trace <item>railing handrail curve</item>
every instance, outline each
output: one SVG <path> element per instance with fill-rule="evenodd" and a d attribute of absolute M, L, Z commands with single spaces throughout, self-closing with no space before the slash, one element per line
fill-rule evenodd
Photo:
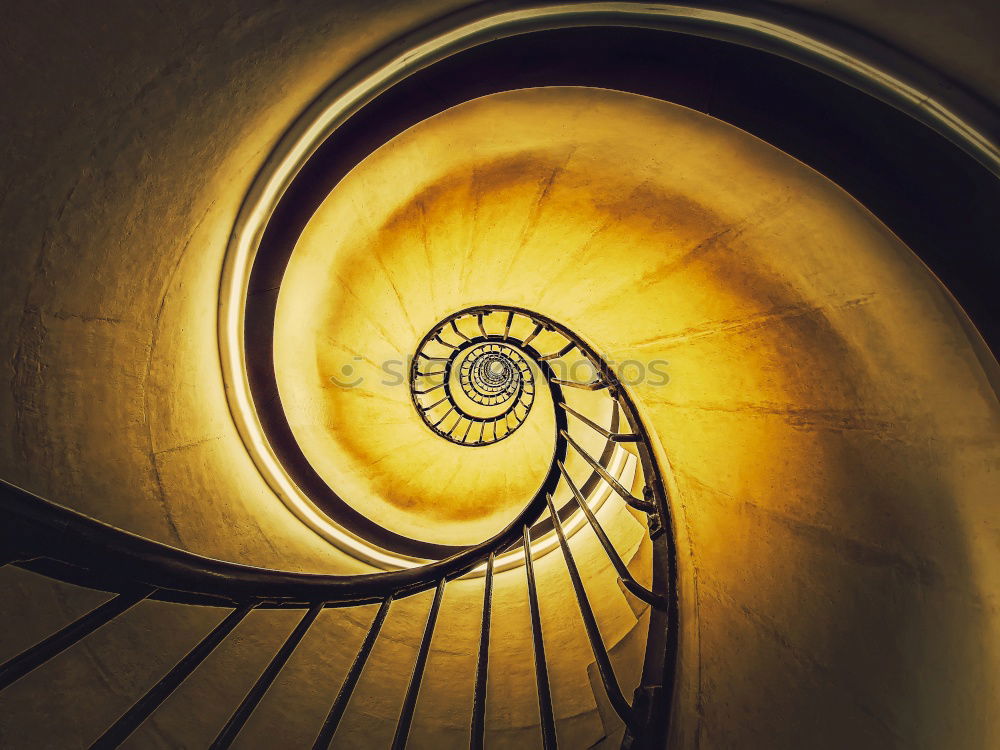
<path fill-rule="evenodd" d="M 128 532 L 48 500 L 0 479 L 0 508 L 4 521 L 0 535 L 4 549 L 15 556 L 14 563 L 56 578 L 102 590 L 119 592 L 141 584 L 157 589 L 149 598 L 178 602 L 228 606 L 236 602 L 257 601 L 260 607 L 304 607 L 321 600 L 329 606 L 350 605 L 379 601 L 391 595 L 397 598 L 433 588 L 443 579 L 458 578 L 491 555 L 519 541 L 524 525 L 533 523 L 547 507 L 543 492 L 536 495 L 516 518 L 495 536 L 444 559 L 408 569 L 350 575 L 321 574 L 276 570 L 210 558 Z"/>

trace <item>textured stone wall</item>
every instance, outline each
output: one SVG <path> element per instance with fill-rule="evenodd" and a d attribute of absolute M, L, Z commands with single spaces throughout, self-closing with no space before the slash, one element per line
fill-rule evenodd
<path fill-rule="evenodd" d="M 671 114 L 658 142 L 671 158 L 651 162 L 639 138 L 590 188 L 621 180 L 613 201 L 587 203 L 624 234 L 576 267 L 586 309 L 555 295 L 547 303 L 619 360 L 640 350 L 670 360 L 671 387 L 637 392 L 676 477 L 684 610 L 682 730 L 686 747 L 981 748 L 997 746 L 999 534 L 996 495 L 1000 459 L 996 364 L 938 282 L 877 220 L 811 171 L 732 128 Z M 250 180 L 287 124 L 339 71 L 395 34 L 449 7 L 449 3 L 101 3 L 18 3 L 9 9 L 0 65 L 2 88 L 0 343 L 8 386 L 0 389 L 0 476 L 60 502 L 145 536 L 221 558 L 303 570 L 347 571 L 360 569 L 300 524 L 269 491 L 244 452 L 225 403 L 217 355 L 215 313 L 221 261 L 230 228 Z M 82 747 L 206 632 L 221 613 L 149 604 L 0 698 L 0 745 Z M 998 91 L 990 5 L 819 3 L 815 5 L 897 43 L 988 96 Z M 261 613 L 240 627 L 235 645 L 137 734 L 135 747 L 201 747 L 294 623 L 290 613 Z M 372 613 L 328 612 L 251 730 L 247 746 L 301 745 L 318 722 Z M 3 571 L 3 658 L 26 647 L 100 599 L 8 569 Z M 468 676 L 477 590 L 461 582 L 449 594 L 442 617 L 456 617 L 452 639 L 437 643 L 430 663 L 439 703 L 421 704 L 424 747 L 458 735 L 460 687 L 440 679 L 450 672 Z M 353 726 L 348 746 L 363 746 L 390 728 L 428 602 L 425 597 L 399 604 L 376 667 L 393 674 L 391 690 L 373 678 L 359 695 L 376 728 Z M 574 693 L 586 653 L 579 639 L 564 651 L 557 693 L 571 747 L 602 735 L 593 695 Z M 509 744 L 530 744 L 532 687 L 526 663 L 511 669 L 511 702 L 492 716 Z M 507 217 L 521 227 L 546 179 L 565 206 L 573 205 L 556 162 L 543 159 L 508 184 L 518 197 Z M 525 654 L 523 589 L 511 582 L 500 598 L 513 628 L 509 652 Z M 556 632 L 580 631 L 563 580 L 543 606 Z M 624 599 L 608 597 L 601 622 L 623 640 L 633 622 Z M 553 150 L 565 156 L 571 135 L 550 130 Z"/>

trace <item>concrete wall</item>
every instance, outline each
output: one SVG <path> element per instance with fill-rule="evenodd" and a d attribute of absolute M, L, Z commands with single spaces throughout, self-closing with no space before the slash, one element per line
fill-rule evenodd
<path fill-rule="evenodd" d="M 498 117 L 520 135 L 482 147 L 515 156 L 529 152 L 526 166 L 467 194 L 495 203 L 499 223 L 523 231 L 537 270 L 559 262 L 566 282 L 554 292 L 510 281 L 504 301 L 541 309 L 587 336 L 617 360 L 638 356 L 670 360 L 670 387 L 636 390 L 676 478 L 684 599 L 682 725 L 685 747 L 985 748 L 1000 744 L 1000 728 L 990 714 L 998 699 L 998 423 L 996 367 L 937 280 L 864 209 L 802 165 L 731 128 L 668 105 L 570 92 L 553 101 L 532 94 L 468 108 L 466 129 L 496 138 Z M 305 570 L 361 569 L 302 526 L 266 488 L 242 448 L 223 398 L 215 338 L 217 287 L 227 235 L 249 182 L 287 122 L 339 71 L 379 43 L 448 7 L 447 3 L 240 4 L 23 4 L 8 10 L 8 40 L 1 53 L 4 143 L 0 205 L 4 242 L 0 336 L 10 384 L 0 392 L 0 470 L 6 479 L 130 530 L 219 558 Z M 4 696 L 0 739 L 10 747 L 83 745 L 209 628 L 219 612 L 175 612 L 153 604 Z M 822 5 L 921 56 L 988 96 L 996 91 L 994 50 L 981 7 Z M 292 624 L 292 615 L 262 614 L 242 626 L 231 658 L 142 730 L 137 747 L 201 746 Z M 371 613 L 337 612 L 262 716 L 254 742 L 307 737 L 333 694 L 329 676 L 345 668 Z M 93 595 L 5 570 L 4 655 L 14 653 L 94 603 Z M 523 605 L 511 601 L 513 696 L 492 718 L 519 744 L 532 732 L 530 676 L 514 666 L 524 644 Z M 584 662 L 578 639 L 563 660 L 561 715 L 588 725 L 572 737 L 600 738 L 592 697 L 572 693 Z M 382 674 L 409 660 L 427 602 L 401 604 L 397 642 L 387 642 Z M 569 633 L 572 606 L 554 572 L 546 627 Z M 608 599 L 601 623 L 623 638 L 629 627 L 622 599 Z M 364 702 L 385 732 L 393 710 L 374 682 Z M 478 593 L 460 583 L 446 601 L 456 619 Z M 431 666 L 470 654 L 436 644 Z M 460 691 L 443 685 L 439 708 L 420 706 L 426 719 Z M 358 724 L 350 736 L 362 746 L 367 732 Z M 427 722 L 427 745 L 443 737 Z M 454 622 L 456 640 L 474 632 Z"/>

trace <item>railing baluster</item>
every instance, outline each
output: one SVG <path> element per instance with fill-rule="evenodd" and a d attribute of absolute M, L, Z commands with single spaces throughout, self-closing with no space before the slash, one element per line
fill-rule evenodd
<path fill-rule="evenodd" d="M 666 609 L 668 605 L 666 598 L 647 589 L 636 581 L 616 549 L 607 536 L 595 515 L 570 477 L 563 463 L 559 460 L 558 464 L 562 474 L 574 497 L 577 504 L 581 509 L 606 552 L 613 566 L 626 589 L 642 601 L 658 609 Z"/>
<path fill-rule="evenodd" d="M 485 580 L 481 634 L 477 665 L 470 744 L 471 750 L 483 750 L 485 737 L 485 716 L 487 693 L 488 659 L 491 620 L 494 565 L 495 554 L 491 553 L 488 559 Z"/>
<path fill-rule="evenodd" d="M 614 433 L 599 425 L 562 402 L 557 405 L 584 423 L 612 442 L 638 442 L 642 439 L 641 435 L 628 433 Z"/>
<path fill-rule="evenodd" d="M 544 750 L 555 750 L 557 743 L 554 718 L 548 675 L 535 579 L 530 547 L 529 529 L 527 525 L 523 528 L 523 540 L 528 588 L 536 678 L 541 730 Z"/>
<path fill-rule="evenodd" d="M 463 435 L 461 439 L 464 444 L 475 421 L 469 420 L 469 422 Z"/>
<path fill-rule="evenodd" d="M 365 665 L 379 634 L 386 617 L 393 598 L 390 596 L 383 600 L 370 626 L 369 630 L 347 675 L 338 693 L 327 717 L 313 745 L 313 750 L 328 750 L 336 731 Z"/>
<path fill-rule="evenodd" d="M 436 428 L 445 421 L 444 420 L 454 412 L 455 412 L 455 407 L 451 406 L 447 412 L 438 420 L 432 426 Z"/>
<path fill-rule="evenodd" d="M 267 666 L 211 745 L 209 750 L 224 750 L 230 746 L 262 699 L 269 688 L 276 678 L 325 605 L 321 602 L 312 605 L 304 615 Z"/>
<path fill-rule="evenodd" d="M 440 333 L 433 336 L 433 340 L 435 340 L 439 343 L 443 345 L 452 349 L 459 348 L 455 345 L 445 341 L 441 338 Z"/>
<path fill-rule="evenodd" d="M 587 383 L 583 383 L 556 378 L 550 378 L 551 382 L 561 386 L 566 386 L 588 391 L 595 391 L 602 390 L 608 387 L 609 383 L 600 379 Z"/>
<path fill-rule="evenodd" d="M 528 337 L 521 342 L 521 346 L 525 347 L 529 345 L 532 340 L 539 335 L 539 334 L 543 329 L 543 325 L 536 323 L 536 327 Z"/>
<path fill-rule="evenodd" d="M 550 354 L 539 357 L 539 361 L 549 361 L 563 356 L 571 351 L 576 346 L 573 341 L 569 341 L 565 346 L 557 351 Z"/>
<path fill-rule="evenodd" d="M 153 589 L 146 589 L 132 593 L 122 593 L 87 613 L 39 643 L 7 661 L 0 668 L 0 691 L 120 615 L 153 593 Z"/>
<path fill-rule="evenodd" d="M 391 746 L 392 750 L 401 750 L 405 748 L 425 667 L 429 653 L 430 646 L 446 583 L 446 579 L 442 579 L 437 588 L 426 622 L 424 632 L 402 707 L 393 741 Z"/>
<path fill-rule="evenodd" d="M 656 509 L 655 504 L 635 497 L 614 478 L 606 470 L 599 462 L 594 459 L 570 437 L 566 430 L 560 430 L 560 433 L 577 452 L 611 487 L 629 506 L 646 513 L 653 513 Z"/>
<path fill-rule="evenodd" d="M 577 567 L 565 537 L 561 522 L 552 502 L 551 494 L 547 494 L 546 498 L 553 523 L 571 580 L 588 637 L 606 693 L 612 706 L 624 722 L 628 725 L 631 707 L 623 695 L 612 665 L 598 625 Z"/>
<path fill-rule="evenodd" d="M 424 395 L 440 388 L 443 388 L 446 384 L 442 382 L 442 383 L 435 385 L 430 388 L 423 390 L 413 390 L 414 395 Z M 428 410 L 433 407 L 428 407 L 423 410 Z"/>
<path fill-rule="evenodd" d="M 470 341 L 470 338 L 464 334 L 457 328 L 456 322 L 453 318 L 450 323 L 451 327 L 457 335 L 458 334 L 464 341 Z"/>
<path fill-rule="evenodd" d="M 91 750 L 105 750 L 116 748 L 136 730 L 212 652 L 247 615 L 256 605 L 256 601 L 242 605 L 233 611 L 220 623 L 171 670 L 123 715 L 91 746 Z"/>

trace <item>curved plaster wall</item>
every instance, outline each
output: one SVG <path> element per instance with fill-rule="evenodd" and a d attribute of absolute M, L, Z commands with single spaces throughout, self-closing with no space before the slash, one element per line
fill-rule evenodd
<path fill-rule="evenodd" d="M 379 191 L 390 209 L 424 199 L 439 229 L 462 227 L 530 257 L 532 272 L 498 287 L 496 269 L 474 265 L 469 277 L 505 300 L 539 306 L 595 342 L 615 361 L 640 357 L 669 359 L 670 385 L 635 389 L 674 473 L 682 566 L 681 746 L 721 747 L 989 747 L 997 744 L 998 576 L 996 473 L 1000 457 L 996 364 L 951 298 L 921 263 L 862 207 L 810 169 L 732 127 L 668 104 L 606 92 L 540 90 L 501 95 L 462 106 L 403 135 L 373 159 L 387 170 L 411 148 L 422 152 L 405 185 Z M 127 529 L 213 556 L 263 565 L 344 572 L 363 568 L 302 526 L 270 493 L 244 452 L 222 395 L 214 326 L 221 255 L 242 195 L 280 130 L 338 68 L 432 10 L 407 4 L 363 11 L 367 36 L 354 35 L 361 9 L 297 6 L 303 23 L 283 35 L 272 10 L 234 14 L 210 10 L 166 24 L 147 10 L 123 11 L 116 23 L 135 32 L 106 48 L 87 76 L 53 57 L 39 66 L 26 50 L 13 90 L 22 98 L 2 215 L 9 239 L 1 340 L 11 364 L 11 387 L 2 393 L 4 478 Z M 76 722 L 59 746 L 85 741 L 204 633 L 219 613 L 168 611 L 153 604 L 4 694 L 3 739 L 25 747 L 54 727 L 48 712 Z M 292 623 L 291 615 L 271 612 L 247 621 L 237 644 L 139 731 L 135 747 L 196 746 L 213 732 Z M 364 612 L 329 612 L 247 734 L 247 745 L 309 737 L 367 625 Z M 445 683 L 471 663 L 478 621 L 464 604 L 480 595 L 473 581 L 451 587 L 441 621 L 452 620 L 451 640 L 434 645 L 428 701 L 419 706 L 417 745 L 450 740 L 461 732 L 458 686 Z M 12 654 L 86 608 L 93 595 L 4 569 L 4 623 L 15 623 L 3 648 Z M 534 734 L 523 588 L 510 576 L 497 588 L 511 628 L 507 674 L 527 691 L 492 711 L 498 742 L 523 743 Z M 594 700 L 574 693 L 586 645 L 577 637 L 554 676 L 564 736 L 597 741 L 603 730 Z M 426 601 L 400 603 L 373 673 L 404 675 L 413 653 Z M 399 686 L 369 678 L 350 743 L 390 730 Z M 545 613 L 547 632 L 577 632 L 554 564 Z M 623 640 L 637 621 L 626 600 L 607 597 L 601 623 Z M 64 17 L 44 42 L 77 62 L 89 53 Z M 33 70 L 49 71 L 53 87 L 39 86 Z"/>

